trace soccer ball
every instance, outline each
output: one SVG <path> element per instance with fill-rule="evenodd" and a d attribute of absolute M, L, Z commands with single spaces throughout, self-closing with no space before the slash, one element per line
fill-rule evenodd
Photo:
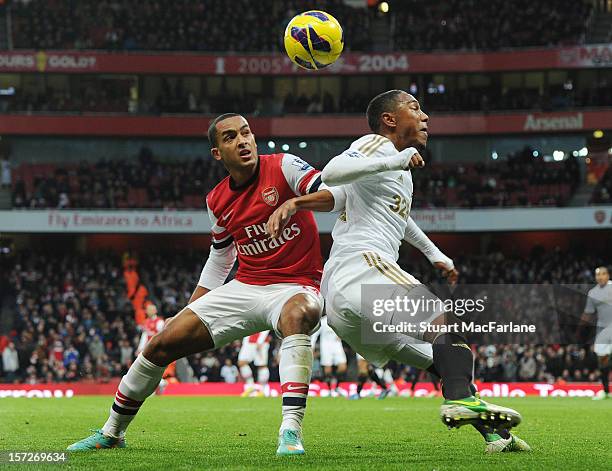
<path fill-rule="evenodd" d="M 336 19 L 328 13 L 317 10 L 312 10 L 300 14 L 291 19 L 287 26 L 284 36 L 284 45 L 289 58 L 297 65 L 305 69 L 313 70 L 325 68 L 335 62 L 342 52 L 344 44 L 344 37 L 342 28 Z"/>

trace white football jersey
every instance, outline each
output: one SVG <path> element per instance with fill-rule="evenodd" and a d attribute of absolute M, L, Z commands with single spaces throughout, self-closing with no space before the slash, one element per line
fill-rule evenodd
<path fill-rule="evenodd" d="M 373 251 L 390 260 L 397 261 L 399 254 L 399 248 L 404 237 L 412 203 L 413 185 L 410 170 L 399 170 L 397 171 L 385 171 L 370 175 L 343 186 L 346 194 L 345 212 L 341 213 L 332 231 L 333 244 L 328 263 L 333 264 L 342 257 L 354 255 L 358 251 Z M 349 148 L 342 153 L 356 159 L 373 159 L 393 156 L 399 153 L 389 138 L 376 134 L 368 134 L 354 141 Z"/>
<path fill-rule="evenodd" d="M 592 314 L 597 313 L 597 327 L 598 331 L 602 330 L 612 325 L 612 280 L 602 287 L 598 285 L 589 290 L 585 310 L 586 313 Z"/>

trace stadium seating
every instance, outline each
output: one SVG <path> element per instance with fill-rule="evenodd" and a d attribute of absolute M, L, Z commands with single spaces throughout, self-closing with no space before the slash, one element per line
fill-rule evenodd
<path fill-rule="evenodd" d="M 225 174 L 223 168 L 213 160 L 162 161 L 151 156 L 132 160 L 102 161 L 94 164 L 86 163 L 79 165 L 21 164 L 13 172 L 13 207 L 20 208 L 157 208 L 202 209 L 204 197 Z M 574 158 L 559 162 L 546 162 L 533 158 L 531 149 L 527 148 L 506 160 L 484 164 L 469 163 L 457 164 L 433 164 L 420 171 L 415 180 L 414 208 L 449 207 L 538 206 L 563 206 L 569 201 L 578 183 L 577 163 Z"/>
<path fill-rule="evenodd" d="M 322 97 L 301 95 L 297 97 L 290 93 L 286 96 L 242 94 L 234 95 L 223 93 L 197 97 L 180 86 L 163 86 L 157 96 L 141 96 L 136 107 L 130 108 L 129 90 L 122 91 L 108 87 L 104 80 L 97 80 L 100 87 L 59 91 L 48 88 L 44 93 L 29 93 L 23 90 L 11 97 L 0 97 L 0 112 L 7 113 L 39 112 L 78 113 L 103 112 L 130 113 L 158 115 L 170 113 L 189 114 L 219 114 L 231 109 L 242 114 L 264 116 L 295 114 L 361 114 L 367 106 L 369 97 L 363 94 L 350 94 L 346 91 L 334 98 L 328 92 Z M 540 110 L 545 111 L 569 109 L 607 107 L 612 106 L 612 85 L 592 83 L 586 90 L 566 90 L 555 87 L 544 87 L 543 91 L 526 89 L 502 91 L 500 86 L 450 90 L 444 93 L 426 94 L 421 103 L 426 112 L 484 112 L 496 110 Z"/>

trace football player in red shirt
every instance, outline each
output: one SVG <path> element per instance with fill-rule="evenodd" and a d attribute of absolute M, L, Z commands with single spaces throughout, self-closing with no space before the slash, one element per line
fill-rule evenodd
<path fill-rule="evenodd" d="M 309 204 L 317 210 L 326 211 L 344 207 L 344 191 L 336 189 L 328 189 L 321 183 L 320 172 L 301 159 L 291 154 L 258 155 L 255 138 L 246 119 L 236 113 L 220 115 L 211 123 L 208 133 L 214 159 L 222 162 L 230 174 L 208 194 L 206 201 L 212 225 L 212 242 L 209 256 L 188 306 L 168 322 L 163 330 L 152 338 L 121 381 L 107 423 L 92 435 L 70 446 L 68 450 L 87 450 L 125 446 L 124 432 L 146 398 L 155 391 L 167 365 L 182 357 L 219 347 L 235 340 L 265 330 L 273 330 L 281 339 L 279 372 L 282 385 L 282 422 L 280 427 L 277 454 L 282 455 L 304 454 L 301 425 L 305 410 L 312 367 L 311 333 L 317 329 L 324 303 L 319 291 L 322 268 L 318 230 L 311 211 L 298 211 L 276 238 L 272 238 L 266 231 L 266 222 L 275 209 L 289 199 L 306 194 L 313 194 Z M 234 280 L 224 283 L 237 257 L 240 264 Z M 318 194 L 322 203 L 317 206 Z"/>

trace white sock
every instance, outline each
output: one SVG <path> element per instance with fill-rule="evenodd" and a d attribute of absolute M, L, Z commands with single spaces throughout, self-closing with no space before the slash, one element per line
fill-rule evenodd
<path fill-rule="evenodd" d="M 280 348 L 279 374 L 281 383 L 282 397 L 282 412 L 283 418 L 280 428 L 280 433 L 286 429 L 301 431 L 311 376 L 313 356 L 309 335 L 303 334 L 296 334 L 284 338 Z"/>
<path fill-rule="evenodd" d="M 382 378 L 384 382 L 388 385 L 392 384 L 394 382 L 392 374 L 390 370 L 389 369 L 385 369 Z"/>
<path fill-rule="evenodd" d="M 268 383 L 270 374 L 268 368 L 266 367 L 259 367 L 258 370 L 257 379 L 258 383 L 262 385 L 266 385 Z"/>
<path fill-rule="evenodd" d="M 105 435 L 116 437 L 122 437 L 130 422 L 134 419 L 136 414 L 146 398 L 154 393 L 159 384 L 166 367 L 161 367 L 154 364 L 140 354 L 129 369 L 126 375 L 123 376 L 116 393 L 114 402 L 111 408 L 109 417 L 102 429 Z"/>
<path fill-rule="evenodd" d="M 253 382 L 253 377 L 251 368 L 248 364 L 246 365 L 241 365 L 239 369 L 240 373 L 244 380 L 246 384 L 252 384 Z"/>

